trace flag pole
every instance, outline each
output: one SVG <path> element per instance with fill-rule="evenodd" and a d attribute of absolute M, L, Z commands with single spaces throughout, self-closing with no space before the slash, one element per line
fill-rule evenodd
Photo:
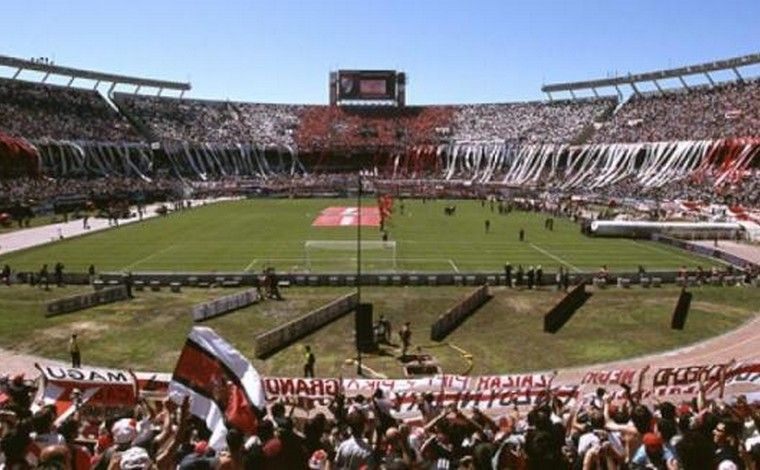
<path fill-rule="evenodd" d="M 357 262 L 356 269 L 356 283 L 357 305 L 357 314 L 358 312 L 358 307 L 361 302 L 361 210 L 362 204 L 361 200 L 362 196 L 362 170 L 359 170 L 358 175 L 357 208 L 357 231 L 356 240 L 357 238 L 356 255 Z M 362 376 L 362 360 L 361 351 L 359 347 L 358 341 L 355 341 L 357 350 L 357 375 Z M 359 334 L 356 330 L 354 334 Z"/>

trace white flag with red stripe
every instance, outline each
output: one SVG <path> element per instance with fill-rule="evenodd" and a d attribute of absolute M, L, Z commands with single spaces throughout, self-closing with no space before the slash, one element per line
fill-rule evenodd
<path fill-rule="evenodd" d="M 169 387 L 170 396 L 179 404 L 183 395 L 191 396 L 190 413 L 204 420 L 212 435 L 208 442 L 215 449 L 224 449 L 227 428 L 225 423 L 229 423 L 247 434 L 255 434 L 257 427 L 256 410 L 265 408 L 265 396 L 260 376 L 247 359 L 232 346 L 208 327 L 194 327 L 189 334 L 174 371 Z"/>

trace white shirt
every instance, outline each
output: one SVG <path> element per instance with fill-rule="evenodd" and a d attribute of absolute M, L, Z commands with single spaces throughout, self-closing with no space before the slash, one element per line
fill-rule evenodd
<path fill-rule="evenodd" d="M 337 469 L 343 469 L 356 470 L 365 464 L 372 463 L 372 449 L 369 443 L 362 438 L 351 436 L 340 444 L 337 451 L 335 459 L 335 464 Z"/>

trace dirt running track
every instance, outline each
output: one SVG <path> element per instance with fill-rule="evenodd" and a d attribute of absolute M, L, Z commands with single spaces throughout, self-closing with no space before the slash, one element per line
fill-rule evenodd
<path fill-rule="evenodd" d="M 648 365 L 654 368 L 660 367 L 683 366 L 724 363 L 734 359 L 741 361 L 760 361 L 760 315 L 749 322 L 734 330 L 719 336 L 688 346 L 667 352 L 649 355 L 631 359 L 576 367 L 562 370 L 562 381 L 568 383 L 579 383 L 586 371 L 625 368 L 639 368 Z M 35 362 L 63 364 L 59 361 L 53 361 L 37 356 L 17 353 L 4 349 L 0 349 L 0 375 L 5 374 L 13 375 L 23 373 L 29 378 L 36 376 Z M 85 363 L 87 353 L 85 349 L 83 353 Z M 67 344 L 61 343 L 61 349 L 66 348 Z"/>

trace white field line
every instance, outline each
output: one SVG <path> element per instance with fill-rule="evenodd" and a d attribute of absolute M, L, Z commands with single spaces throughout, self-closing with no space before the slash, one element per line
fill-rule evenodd
<path fill-rule="evenodd" d="M 258 261 L 258 260 L 259 259 L 255 258 L 244 268 L 244 272 L 248 272 Z"/>
<path fill-rule="evenodd" d="M 456 273 L 458 273 L 460 272 L 457 266 L 452 259 L 448 259 L 448 261 L 449 263 Z"/>
<path fill-rule="evenodd" d="M 559 262 L 564 265 L 568 266 L 576 272 L 581 272 L 581 270 L 575 266 L 571 264 L 562 258 L 551 253 L 532 243 L 529 243 L 529 246 L 539 252 Z"/>
<path fill-rule="evenodd" d="M 667 254 L 669 256 L 677 258 L 681 260 L 686 261 L 690 264 L 694 263 L 694 259 L 688 257 L 677 252 L 673 251 L 654 245 L 655 242 L 649 242 L 652 244 L 641 243 L 636 240 L 630 240 L 636 245 L 651 251 Z M 715 258 L 707 257 L 698 253 L 693 253 L 695 256 L 712 260 L 716 261 L 720 263 L 727 265 L 731 263 Z M 679 250 L 678 247 L 674 249 Z"/>
<path fill-rule="evenodd" d="M 147 256 L 144 257 L 136 261 L 121 268 L 122 271 L 126 271 L 142 263 L 151 259 L 172 249 L 176 247 L 176 245 L 172 245 L 156 251 Z"/>

